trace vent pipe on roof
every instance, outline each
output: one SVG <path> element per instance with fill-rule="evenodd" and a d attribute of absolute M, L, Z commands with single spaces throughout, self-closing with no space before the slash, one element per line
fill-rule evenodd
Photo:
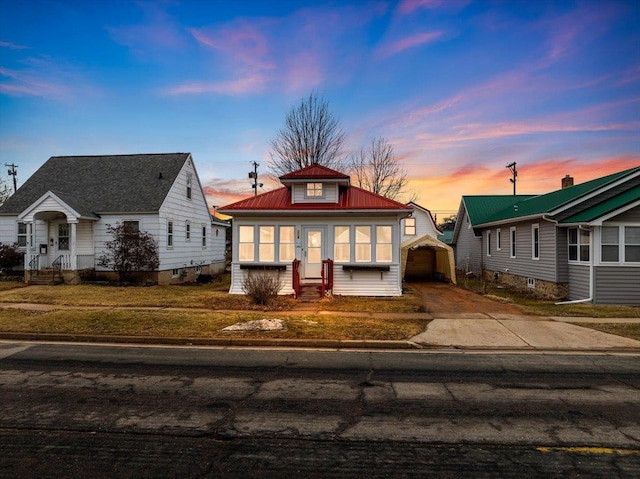
<path fill-rule="evenodd" d="M 574 178 L 568 174 L 563 178 L 562 179 L 562 189 L 573 186 L 574 184 Z"/>

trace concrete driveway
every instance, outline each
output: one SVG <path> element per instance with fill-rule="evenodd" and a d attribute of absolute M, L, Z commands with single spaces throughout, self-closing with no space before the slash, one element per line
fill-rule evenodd
<path fill-rule="evenodd" d="M 426 311 L 434 318 L 429 324 L 424 332 L 412 337 L 411 341 L 426 347 L 438 347 L 490 349 L 570 350 L 640 350 L 640 341 L 630 339 L 582 327 L 545 317 L 525 315 L 515 305 L 500 303 L 451 284 L 422 282 L 412 284 L 422 295 Z"/>

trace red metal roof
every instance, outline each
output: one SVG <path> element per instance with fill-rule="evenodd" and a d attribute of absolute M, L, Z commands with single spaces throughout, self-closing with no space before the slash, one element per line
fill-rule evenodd
<path fill-rule="evenodd" d="M 347 179 L 351 178 L 347 175 L 331 169 L 322 165 L 314 164 L 292 172 L 291 172 L 279 177 L 281 180 L 300 179 Z"/>
<path fill-rule="evenodd" d="M 412 207 L 354 186 L 340 189 L 338 203 L 291 203 L 291 191 L 286 186 L 281 188 L 236 202 L 218 209 L 218 211 L 232 214 L 233 211 L 314 211 L 333 210 L 337 211 L 356 210 L 400 210 L 411 211 Z"/>

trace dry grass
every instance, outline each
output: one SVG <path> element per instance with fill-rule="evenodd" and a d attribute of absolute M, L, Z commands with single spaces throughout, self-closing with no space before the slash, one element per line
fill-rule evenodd
<path fill-rule="evenodd" d="M 7 291 L 12 289 L 21 288 L 26 286 L 24 282 L 14 281 L 0 281 L 0 291 Z"/>
<path fill-rule="evenodd" d="M 320 306 L 320 310 L 331 311 L 350 311 L 371 312 L 394 313 L 405 313 L 424 312 L 424 307 L 420 295 L 411 287 L 406 287 L 403 292 L 403 296 L 389 297 L 373 297 L 351 296 L 336 296 L 321 301 Z"/>
<path fill-rule="evenodd" d="M 640 317 L 640 307 L 579 304 L 556 305 L 554 301 L 540 299 L 527 292 L 518 292 L 505 288 L 498 288 L 495 284 L 477 279 L 466 279 L 459 284 L 473 291 L 491 295 L 501 298 L 520 307 L 525 314 L 544 316 L 577 317 L 614 318 L 633 318 Z"/>
<path fill-rule="evenodd" d="M 68 334 L 113 335 L 178 338 L 227 338 L 231 337 L 254 338 L 325 339 L 341 340 L 346 339 L 393 340 L 405 340 L 423 331 L 428 323 L 428 320 L 407 319 L 356 318 L 345 316 L 322 316 L 308 315 L 283 318 L 288 329 L 283 331 L 240 333 L 224 333 L 220 331 L 224 327 L 240 322 L 258 319 L 278 317 L 277 313 L 270 313 L 179 311 L 138 311 L 109 310 L 103 311 L 61 310 L 49 312 L 39 312 L 16 310 L 0 310 L 0 331 Z"/>
<path fill-rule="evenodd" d="M 612 334 L 640 341 L 640 323 L 573 323 L 579 326 L 585 327 Z"/>

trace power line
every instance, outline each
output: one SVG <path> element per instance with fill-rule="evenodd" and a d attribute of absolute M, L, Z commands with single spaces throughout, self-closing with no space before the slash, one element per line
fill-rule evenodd
<path fill-rule="evenodd" d="M 263 184 L 258 182 L 258 171 L 257 169 L 259 165 L 257 162 L 253 161 L 252 163 L 254 167 L 254 171 L 250 171 L 248 174 L 249 178 L 254 180 L 253 184 L 251 185 L 254 190 L 254 196 L 257 196 L 257 188 L 259 187 L 263 188 Z"/>
<path fill-rule="evenodd" d="M 6 164 L 5 162 L 5 166 L 10 168 L 8 171 L 8 175 L 13 177 L 14 194 L 17 190 L 17 173 L 16 169 L 18 166 L 12 163 L 13 164 Z"/>

